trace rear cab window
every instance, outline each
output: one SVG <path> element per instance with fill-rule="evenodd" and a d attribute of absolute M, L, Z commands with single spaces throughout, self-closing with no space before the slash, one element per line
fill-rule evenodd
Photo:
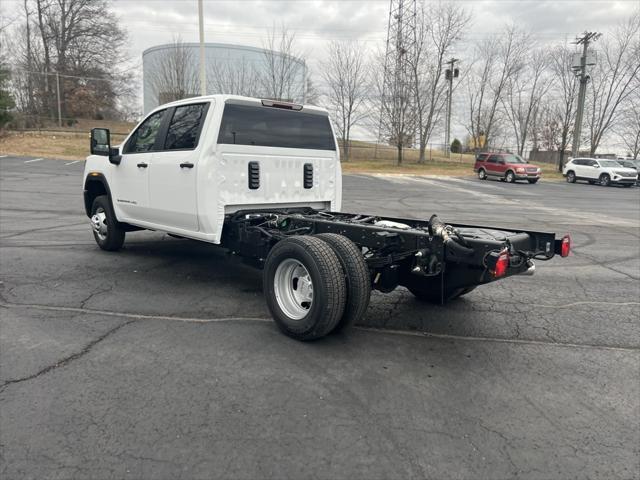
<path fill-rule="evenodd" d="M 324 150 L 336 151 L 336 146 L 328 115 L 264 106 L 227 103 L 225 105 L 217 143 L 271 147 Z"/>
<path fill-rule="evenodd" d="M 204 120 L 206 117 L 208 103 L 193 104 L 183 105 L 175 107 L 171 120 L 168 126 L 163 150 L 191 150 L 197 147 Z"/>

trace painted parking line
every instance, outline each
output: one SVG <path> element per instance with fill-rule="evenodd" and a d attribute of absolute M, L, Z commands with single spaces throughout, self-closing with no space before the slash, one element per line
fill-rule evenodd
<path fill-rule="evenodd" d="M 73 162 L 65 163 L 65 165 L 72 165 L 76 163 L 79 163 L 79 161 L 71 161 Z"/>
<path fill-rule="evenodd" d="M 44 160 L 44 158 L 35 158 L 37 159 L 33 159 L 25 161 L 24 163 L 28 163 L 37 162 Z"/>

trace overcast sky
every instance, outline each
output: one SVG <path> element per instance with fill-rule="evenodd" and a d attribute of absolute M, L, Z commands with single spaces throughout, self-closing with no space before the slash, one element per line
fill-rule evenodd
<path fill-rule="evenodd" d="M 204 0 L 205 41 L 262 46 L 267 32 L 274 24 L 285 24 L 296 33 L 299 48 L 307 55 L 312 66 L 323 56 L 327 41 L 334 39 L 359 39 L 374 47 L 385 40 L 389 4 L 388 0 L 332 0 L 254 1 L 240 0 L 228 1 Z M 473 27 L 469 33 L 470 39 L 498 32 L 505 23 L 513 22 L 536 33 L 540 41 L 555 41 L 572 40 L 574 36 L 586 30 L 606 32 L 612 25 L 629 16 L 634 9 L 640 7 L 640 0 L 597 1 L 581 0 L 530 0 L 468 0 L 455 2 L 471 11 L 473 16 Z M 157 44 L 171 42 L 174 35 L 181 35 L 184 41 L 198 41 L 197 0 L 113 0 L 114 7 L 130 34 L 130 54 L 138 61 L 144 49 Z"/>

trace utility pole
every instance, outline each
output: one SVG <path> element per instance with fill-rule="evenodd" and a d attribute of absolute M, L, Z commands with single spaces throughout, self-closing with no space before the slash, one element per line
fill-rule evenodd
<path fill-rule="evenodd" d="M 455 62 L 459 61 L 458 59 L 452 58 L 447 62 L 449 68 L 445 70 L 445 78 L 448 82 L 448 94 L 446 114 L 445 144 L 445 153 L 448 159 L 450 158 L 451 148 L 451 142 L 450 135 L 451 123 L 452 101 L 453 77 L 457 78 L 459 75 L 459 69 L 454 68 Z"/>
<path fill-rule="evenodd" d="M 203 7 L 203 0 L 198 0 L 199 26 L 200 58 L 200 94 L 204 96 L 207 94 L 205 59 L 204 32 Z"/>
<path fill-rule="evenodd" d="M 579 65 L 575 61 L 572 67 L 579 79 L 579 87 L 578 104 L 577 108 L 572 147 L 572 158 L 579 156 L 579 151 L 584 108 L 586 93 L 586 86 L 591 77 L 587 73 L 587 66 L 595 63 L 588 63 L 588 47 L 591 41 L 597 40 L 602 34 L 595 32 L 585 32 L 582 37 L 577 38 L 574 43 L 583 46 L 583 49 Z"/>

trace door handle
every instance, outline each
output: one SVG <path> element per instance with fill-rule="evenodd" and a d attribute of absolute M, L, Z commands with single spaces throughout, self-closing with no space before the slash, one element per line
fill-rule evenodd
<path fill-rule="evenodd" d="M 185 162 L 180 164 L 180 168 L 193 168 L 194 166 L 194 164 L 189 162 Z"/>
<path fill-rule="evenodd" d="M 143 162 L 139 163 L 137 165 L 138 168 L 147 168 L 148 166 L 148 164 Z"/>

